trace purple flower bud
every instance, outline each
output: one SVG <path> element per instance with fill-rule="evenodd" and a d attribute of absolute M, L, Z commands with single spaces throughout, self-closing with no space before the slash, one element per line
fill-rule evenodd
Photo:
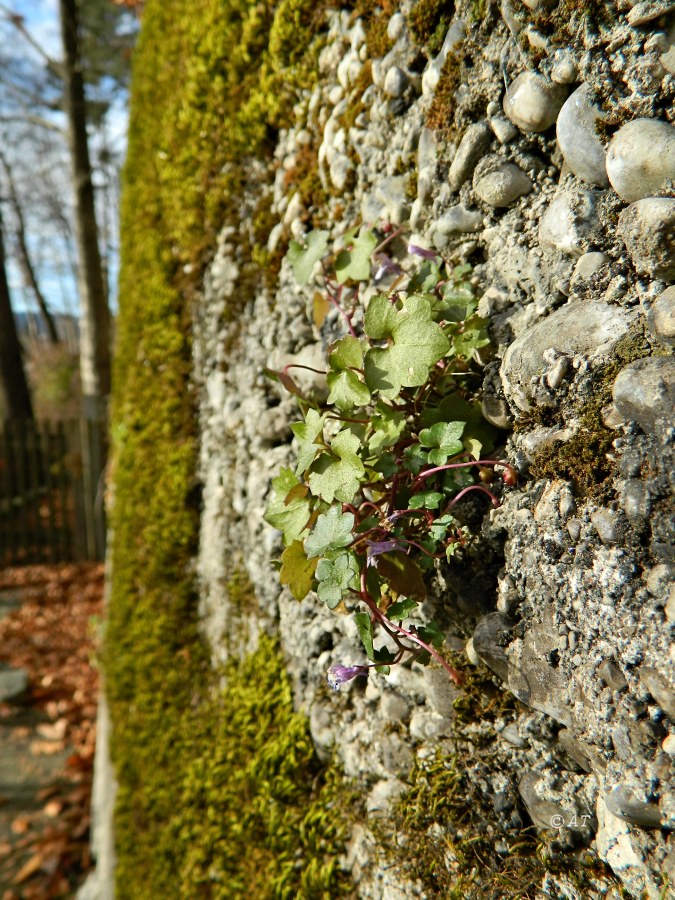
<path fill-rule="evenodd" d="M 414 244 L 410 243 L 407 248 L 409 254 L 417 255 L 428 260 L 435 260 L 438 258 L 439 254 L 433 251 L 424 248 Z"/>
<path fill-rule="evenodd" d="M 329 668 L 327 678 L 329 686 L 338 692 L 341 685 L 361 675 L 368 677 L 370 667 L 361 665 L 350 666 L 334 665 Z"/>
<path fill-rule="evenodd" d="M 403 271 L 388 255 L 381 253 L 374 257 L 379 266 L 375 276 L 375 280 L 379 280 L 385 275 L 390 273 L 395 274 L 399 274 Z"/>
<path fill-rule="evenodd" d="M 391 539 L 390 540 L 378 541 L 367 541 L 367 557 L 366 566 L 375 566 L 376 564 L 375 557 L 384 553 L 397 549 L 400 545 L 398 541 Z"/>

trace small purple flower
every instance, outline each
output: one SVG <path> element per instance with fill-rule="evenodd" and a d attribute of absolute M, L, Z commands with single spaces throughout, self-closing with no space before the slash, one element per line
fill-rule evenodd
<path fill-rule="evenodd" d="M 329 686 L 338 692 L 341 686 L 356 677 L 361 676 L 368 677 L 370 667 L 361 665 L 348 666 L 338 665 L 334 665 L 329 668 L 327 678 Z"/>
<path fill-rule="evenodd" d="M 424 248 L 414 244 L 410 243 L 407 248 L 407 252 L 410 254 L 417 255 L 428 260 L 434 260 L 438 259 L 439 254 L 433 251 Z"/>
<path fill-rule="evenodd" d="M 379 266 L 375 276 L 375 280 L 378 280 L 382 278 L 387 274 L 400 274 L 402 270 L 390 257 L 383 253 L 381 253 L 374 257 Z"/>
<path fill-rule="evenodd" d="M 398 541 L 391 539 L 390 540 L 378 541 L 367 541 L 367 559 L 366 564 L 368 567 L 377 565 L 375 558 L 377 556 L 391 551 L 396 549 L 401 546 Z"/>

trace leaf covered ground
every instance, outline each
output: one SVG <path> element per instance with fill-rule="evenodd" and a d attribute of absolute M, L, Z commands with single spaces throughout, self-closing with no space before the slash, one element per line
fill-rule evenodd
<path fill-rule="evenodd" d="M 90 805 L 95 737 L 98 679 L 96 664 L 98 620 L 102 613 L 103 566 L 99 564 L 65 565 L 10 568 L 0 572 L 0 598 L 5 598 L 7 614 L 0 618 L 0 668 L 26 669 L 29 687 L 23 696 L 0 703 L 0 900 L 30 900 L 72 897 L 92 865 L 89 852 Z"/>

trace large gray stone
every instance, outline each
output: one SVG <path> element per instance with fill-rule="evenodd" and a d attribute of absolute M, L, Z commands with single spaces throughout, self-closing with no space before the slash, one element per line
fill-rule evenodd
<path fill-rule="evenodd" d="M 635 317 L 635 313 L 598 301 L 589 303 L 570 302 L 527 330 L 509 346 L 504 355 L 500 372 L 505 393 L 511 404 L 524 412 L 532 408 L 534 388 L 548 365 L 544 358 L 544 353 L 551 348 L 567 356 L 580 354 L 589 359 L 597 359 L 607 356 L 618 340 L 626 334 Z"/>
<path fill-rule="evenodd" d="M 532 72 L 527 71 L 520 74 L 507 89 L 504 101 L 504 110 L 508 118 L 523 131 L 536 133 L 545 131 L 554 124 L 567 95 L 567 88 Z"/>
<path fill-rule="evenodd" d="M 595 191 L 586 189 L 578 185 L 571 185 L 558 191 L 542 216 L 539 225 L 539 240 L 543 248 L 553 248 L 573 257 L 580 257 L 584 251 L 584 242 L 597 222 L 597 197 Z"/>
<path fill-rule="evenodd" d="M 613 389 L 613 400 L 618 411 L 625 419 L 636 421 L 646 433 L 653 433 L 660 423 L 667 423 L 672 418 L 675 401 L 675 360 L 671 357 L 651 357 L 633 362 L 624 368 L 616 378 Z"/>
<path fill-rule="evenodd" d="M 667 281 L 675 280 L 675 199 L 650 197 L 635 202 L 622 212 L 619 218 L 619 234 L 626 246 L 636 269 L 640 273 Z"/>
<path fill-rule="evenodd" d="M 473 182 L 474 190 L 481 200 L 491 206 L 498 208 L 507 207 L 517 199 L 531 192 L 533 187 L 532 182 L 528 176 L 515 164 L 493 156 L 482 160 L 476 169 Z"/>
<path fill-rule="evenodd" d="M 565 102 L 560 111 L 557 121 L 557 139 L 565 161 L 572 172 L 584 181 L 603 187 L 609 184 L 605 163 L 605 148 L 598 134 L 597 125 L 603 118 L 601 110 L 596 104 L 592 90 L 588 84 L 582 84 Z"/>
<path fill-rule="evenodd" d="M 630 203 L 648 197 L 652 197 L 675 183 L 675 127 L 659 119 L 640 118 L 627 123 L 614 135 L 607 149 L 606 171 L 613 188 L 622 199 Z"/>
<path fill-rule="evenodd" d="M 480 122 L 471 125 L 467 128 L 462 138 L 449 170 L 448 179 L 453 190 L 457 191 L 471 175 L 480 158 L 491 142 L 492 132 L 487 122 Z"/>

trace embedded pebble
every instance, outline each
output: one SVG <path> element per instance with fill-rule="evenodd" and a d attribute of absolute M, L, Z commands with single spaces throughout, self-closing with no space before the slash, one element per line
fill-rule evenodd
<path fill-rule="evenodd" d="M 662 741 L 662 747 L 665 752 L 672 756 L 675 756 L 675 734 L 670 734 Z"/>
<path fill-rule="evenodd" d="M 614 135 L 607 148 L 606 169 L 609 180 L 616 193 L 628 203 L 657 195 L 675 182 L 675 127 L 664 121 L 648 118 L 640 118 L 627 123 Z"/>
<path fill-rule="evenodd" d="M 591 521 L 597 532 L 603 544 L 608 545 L 616 543 L 618 536 L 617 520 L 616 513 L 609 509 L 600 507 L 591 514 Z"/>
<path fill-rule="evenodd" d="M 550 369 L 546 372 L 545 379 L 548 386 L 551 390 L 556 390 L 560 385 L 564 379 L 569 369 L 569 359 L 565 356 L 560 356 L 553 364 Z"/>
<path fill-rule="evenodd" d="M 671 416 L 675 401 L 675 360 L 671 357 L 652 357 L 635 361 L 621 370 L 614 383 L 613 390 L 613 400 L 618 411 L 625 419 L 636 421 L 646 433 L 653 433 L 662 421 L 666 423 Z"/>
<path fill-rule="evenodd" d="M 476 232 L 482 227 L 483 219 L 483 215 L 480 211 L 468 209 L 464 206 L 459 204 L 449 208 L 435 223 L 436 231 L 443 235 L 449 235 L 455 233 Z"/>
<path fill-rule="evenodd" d="M 597 127 L 598 122 L 603 120 L 602 112 L 594 101 L 592 89 L 587 84 L 583 84 L 570 95 L 563 105 L 557 119 L 557 140 L 564 159 L 572 173 L 584 181 L 603 187 L 609 186 L 605 162 L 605 148 L 598 134 Z"/>
<path fill-rule="evenodd" d="M 599 666 L 597 672 L 598 677 L 613 691 L 623 691 L 627 686 L 627 682 L 621 670 L 613 659 L 604 659 Z"/>
<path fill-rule="evenodd" d="M 405 18 L 401 12 L 396 12 L 391 17 L 387 26 L 387 36 L 391 41 L 395 41 L 405 33 L 406 25 Z"/>
<path fill-rule="evenodd" d="M 583 253 L 583 242 L 596 223 L 596 196 L 594 191 L 577 187 L 570 187 L 561 190 L 556 194 L 541 218 L 539 226 L 539 239 L 542 246 L 553 247 L 568 255 L 579 256 Z"/>
<path fill-rule="evenodd" d="M 552 348 L 569 357 L 581 353 L 591 358 L 600 358 L 607 355 L 628 330 L 634 318 L 635 313 L 601 302 L 570 302 L 520 334 L 509 346 L 503 356 L 500 372 L 505 394 L 508 400 L 522 411 L 530 411 L 533 398 L 533 385 L 537 384 L 544 368 L 544 354 Z"/>
<path fill-rule="evenodd" d="M 667 679 L 663 674 L 653 667 L 644 665 L 640 667 L 639 673 L 640 681 L 665 713 L 675 723 L 675 690 L 670 685 Z"/>
<path fill-rule="evenodd" d="M 515 163 L 505 162 L 499 157 L 492 156 L 481 160 L 474 173 L 473 186 L 475 191 L 479 198 L 489 205 L 498 208 L 507 207 L 518 198 L 531 192 L 533 185 L 529 177 Z"/>
<path fill-rule="evenodd" d="M 608 257 L 604 253 L 595 251 L 583 254 L 578 260 L 574 268 L 571 281 L 572 285 L 576 283 L 589 280 L 595 274 L 608 262 Z"/>
<path fill-rule="evenodd" d="M 628 22 L 631 26 L 636 27 L 645 24 L 673 11 L 673 5 L 672 0 L 642 0 L 632 6 L 626 17 Z"/>
<path fill-rule="evenodd" d="M 495 116 L 489 120 L 493 132 L 499 143 L 503 145 L 512 140 L 518 133 L 517 127 L 507 118 L 500 116 Z"/>
<path fill-rule="evenodd" d="M 622 212 L 619 218 L 619 234 L 626 246 L 637 272 L 667 281 L 675 279 L 675 199 L 650 197 L 635 202 Z"/>
<path fill-rule="evenodd" d="M 605 797 L 605 801 L 608 809 L 613 815 L 631 824 L 644 828 L 659 828 L 661 823 L 661 814 L 657 803 L 639 799 L 631 789 L 623 785 L 615 785 Z"/>
<path fill-rule="evenodd" d="M 422 76 L 422 92 L 425 97 L 433 95 L 441 77 L 441 73 L 449 54 L 455 47 L 459 43 L 464 39 L 466 32 L 464 22 L 460 19 L 454 19 L 447 33 L 440 51 L 436 58 L 427 66 Z"/>
<path fill-rule="evenodd" d="M 492 136 L 491 130 L 487 123 L 479 122 L 469 126 L 464 133 L 449 170 L 448 179 L 453 190 L 457 191 L 471 175 L 478 161 L 490 143 Z"/>
<path fill-rule="evenodd" d="M 578 80 L 578 67 L 573 57 L 568 50 L 561 49 L 556 51 L 553 57 L 553 63 L 551 71 L 551 79 L 558 84 L 571 84 Z"/>
<path fill-rule="evenodd" d="M 651 508 L 651 501 L 649 491 L 644 482 L 639 479 L 628 479 L 621 492 L 623 509 L 628 518 L 634 523 L 639 523 L 645 520 L 649 515 Z"/>
<path fill-rule="evenodd" d="M 527 71 L 520 74 L 507 89 L 504 100 L 504 112 L 513 123 L 526 132 L 543 132 L 554 124 L 567 95 L 566 88 L 532 72 Z"/>
<path fill-rule="evenodd" d="M 408 85 L 409 81 L 408 77 L 404 71 L 399 67 L 394 65 L 389 68 L 384 79 L 383 89 L 385 94 L 391 98 L 398 98 L 404 93 Z"/>
<path fill-rule="evenodd" d="M 659 295 L 653 303 L 648 315 L 648 323 L 651 330 L 662 343 L 669 346 L 675 345 L 675 286 L 671 286 Z"/>

